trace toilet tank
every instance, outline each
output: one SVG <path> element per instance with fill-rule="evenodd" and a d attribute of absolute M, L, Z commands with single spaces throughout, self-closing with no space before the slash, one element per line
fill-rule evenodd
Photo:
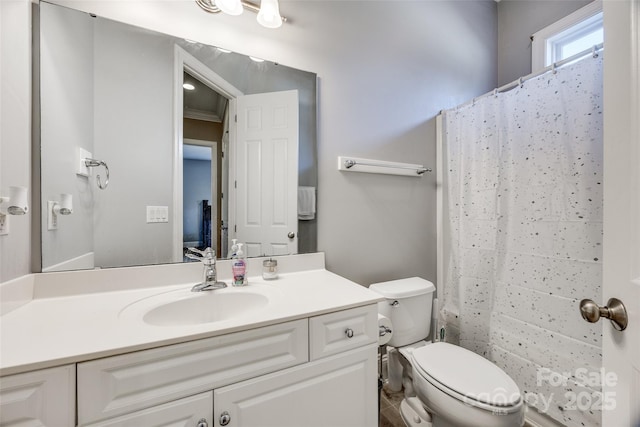
<path fill-rule="evenodd" d="M 378 312 L 390 319 L 393 333 L 391 339 L 387 345 L 395 347 L 399 347 L 411 344 L 424 339 L 429 335 L 431 320 L 433 294 L 436 288 L 430 281 L 417 277 L 377 283 L 370 285 L 369 289 L 382 295 L 386 300 L 378 303 Z"/>

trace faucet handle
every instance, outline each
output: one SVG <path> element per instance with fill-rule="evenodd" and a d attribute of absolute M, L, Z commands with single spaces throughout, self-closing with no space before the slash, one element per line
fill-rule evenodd
<path fill-rule="evenodd" d="M 192 254 L 197 254 L 204 257 L 207 250 L 211 250 L 211 248 L 207 248 L 203 251 L 198 249 L 194 247 L 190 247 L 186 249 L 188 251 L 186 255 L 189 256 L 190 254 L 192 259 L 194 255 Z M 190 251 L 191 253 L 191 254 L 189 253 Z"/>
<path fill-rule="evenodd" d="M 200 261 L 202 260 L 202 256 L 196 255 L 196 253 L 198 254 L 202 252 L 194 248 L 188 248 L 186 253 L 185 254 L 185 255 L 187 258 L 195 260 Z"/>
<path fill-rule="evenodd" d="M 185 256 L 191 259 L 200 261 L 204 267 L 203 278 L 202 282 L 193 286 L 192 291 L 195 292 L 206 291 L 224 288 L 228 286 L 223 282 L 217 281 L 217 277 L 215 251 L 208 246 L 204 251 L 194 248 L 189 248 Z"/>
<path fill-rule="evenodd" d="M 203 251 L 196 248 L 188 248 L 187 253 L 185 253 L 185 256 L 191 259 L 197 260 L 202 262 L 207 265 L 215 263 L 215 251 L 209 247 L 208 247 Z"/>

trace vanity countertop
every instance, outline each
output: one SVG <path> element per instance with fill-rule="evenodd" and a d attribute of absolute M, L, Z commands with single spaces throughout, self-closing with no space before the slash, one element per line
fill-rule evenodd
<path fill-rule="evenodd" d="M 267 306 L 241 316 L 215 322 L 186 325 L 156 326 L 147 324 L 135 315 L 135 310 L 124 309 L 164 293 L 177 298 L 188 298 L 193 294 L 190 290 L 194 283 L 190 278 L 179 284 L 164 284 L 160 286 L 143 286 L 128 290 L 121 284 L 114 290 L 86 286 L 87 292 L 70 291 L 54 292 L 45 289 L 33 293 L 33 298 L 0 316 L 0 375 L 7 375 L 72 363 L 226 334 L 375 303 L 383 299 L 366 288 L 324 269 L 324 257 L 318 268 L 280 273 L 278 280 L 264 281 L 260 275 L 248 276 L 249 286 L 232 289 L 236 291 L 266 291 L 279 295 Z M 217 291 L 200 293 L 214 298 Z M 189 266 L 191 277 L 199 266 Z M 91 272 L 84 272 L 77 278 L 90 277 Z M 319 266 L 311 262 L 307 266 Z"/>

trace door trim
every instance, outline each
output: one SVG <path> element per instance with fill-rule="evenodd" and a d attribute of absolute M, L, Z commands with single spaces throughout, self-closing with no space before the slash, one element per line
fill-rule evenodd
<path fill-rule="evenodd" d="M 183 258 L 182 248 L 183 232 L 183 215 L 182 211 L 183 195 L 183 167 L 182 162 L 183 150 L 183 74 L 185 70 L 208 86 L 226 97 L 232 102 L 237 96 L 242 96 L 243 92 L 238 89 L 178 45 L 174 45 L 174 103 L 173 108 L 174 130 L 173 165 L 173 204 L 172 227 L 172 243 L 173 247 L 172 254 L 173 262 L 182 262 Z M 234 177 L 233 162 L 229 163 L 229 175 Z"/>

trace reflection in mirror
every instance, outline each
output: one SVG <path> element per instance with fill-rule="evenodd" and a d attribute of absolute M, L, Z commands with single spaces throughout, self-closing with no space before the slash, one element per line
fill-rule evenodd
<path fill-rule="evenodd" d="M 210 246 L 220 258 L 227 254 L 228 229 L 227 204 L 223 195 L 229 191 L 227 185 L 229 173 L 228 162 L 223 161 L 229 156 L 226 114 L 229 103 L 228 99 L 203 83 L 196 77 L 184 72 L 183 82 L 183 204 L 183 253 L 191 246 L 203 250 Z"/>
<path fill-rule="evenodd" d="M 42 271 L 145 265 L 183 261 L 184 246 L 212 246 L 220 259 L 227 255 L 230 238 L 246 242 L 249 256 L 312 252 L 316 250 L 316 215 L 299 215 L 298 188 L 315 189 L 317 185 L 316 139 L 316 75 L 266 61 L 258 64 L 249 57 L 98 17 L 40 1 L 40 101 L 41 215 Z M 62 192 L 73 196 L 74 214 L 60 217 L 51 225 L 46 203 L 57 200 Z M 105 173 L 99 168 L 82 167 L 85 157 L 108 163 L 111 181 L 105 190 L 98 188 L 94 175 Z M 185 90 L 182 83 L 191 83 L 196 90 Z M 259 126 L 267 133 L 261 136 L 255 133 Z"/>

